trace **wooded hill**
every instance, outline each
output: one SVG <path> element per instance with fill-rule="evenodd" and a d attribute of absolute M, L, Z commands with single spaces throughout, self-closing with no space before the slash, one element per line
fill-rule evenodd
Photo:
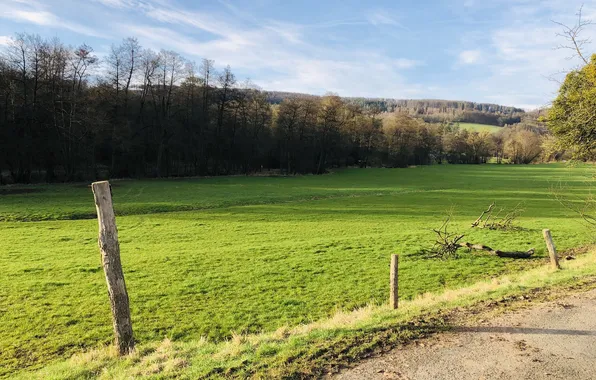
<path fill-rule="evenodd" d="M 397 112 L 421 118 L 428 122 L 463 122 L 485 124 L 499 126 L 509 125 L 519 123 L 525 111 L 519 108 L 487 103 L 478 103 L 467 101 L 460 101 L 433 99 L 402 99 L 380 98 L 350 97 L 341 97 L 344 102 L 359 106 L 365 110 L 375 110 L 381 113 L 392 113 Z M 280 104 L 284 99 L 307 98 L 316 98 L 317 96 L 308 94 L 287 92 L 269 91 L 266 97 L 271 104 Z"/>

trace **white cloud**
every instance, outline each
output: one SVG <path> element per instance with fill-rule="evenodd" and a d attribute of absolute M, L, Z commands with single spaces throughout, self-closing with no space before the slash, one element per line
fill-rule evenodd
<path fill-rule="evenodd" d="M 48 12 L 42 11 L 34 11 L 14 10 L 10 10 L 2 14 L 7 18 L 15 20 L 23 21 L 39 25 L 48 26 L 55 25 L 58 21 L 56 17 L 52 14 Z"/>
<path fill-rule="evenodd" d="M 224 36 L 236 33 L 225 23 L 219 22 L 217 17 L 208 14 L 195 12 L 190 12 L 182 10 L 152 7 L 145 11 L 146 16 L 161 22 L 171 24 L 185 24 L 219 36 Z"/>
<path fill-rule="evenodd" d="M 560 31 L 558 27 L 547 20 L 537 20 L 531 23 L 526 22 L 522 19 L 511 23 L 511 25 L 493 30 L 490 35 L 490 41 L 483 50 L 488 54 L 484 58 L 488 72 L 483 78 L 469 83 L 469 87 L 474 89 L 476 98 L 501 104 L 514 105 L 522 108 L 531 109 L 548 106 L 549 100 L 555 97 L 559 84 L 550 78 L 561 71 L 566 72 L 576 67 L 580 62 L 577 58 L 569 59 L 573 52 L 565 50 L 556 50 L 556 46 L 563 42 L 556 34 Z M 587 28 L 583 37 L 592 39 L 596 39 L 596 30 Z M 574 23 L 572 10 L 570 18 L 561 21 L 568 23 Z M 562 79 L 564 75 L 557 75 L 556 79 Z"/>
<path fill-rule="evenodd" d="M 9 2 L 4 4 L 0 14 L 0 18 L 8 19 L 14 21 L 28 23 L 43 26 L 65 29 L 80 34 L 97 37 L 102 37 L 103 35 L 88 27 L 61 19 L 54 14 L 43 9 L 44 6 L 34 1 L 26 0 L 6 0 Z"/>
<path fill-rule="evenodd" d="M 11 38 L 8 36 L 0 36 L 0 46 L 6 46 L 10 44 Z"/>
<path fill-rule="evenodd" d="M 393 61 L 394 65 L 399 69 L 408 69 L 423 65 L 421 61 L 403 58 L 400 58 Z"/>
<path fill-rule="evenodd" d="M 420 96 L 423 92 L 421 87 L 416 85 L 405 85 L 405 78 L 400 73 L 395 71 L 391 63 L 374 61 L 370 60 L 358 62 L 350 60 L 342 61 L 328 59 L 324 60 L 314 59 L 297 59 L 294 64 L 276 78 L 257 82 L 262 88 L 273 90 L 303 92 L 308 92 L 318 94 L 322 94 L 326 92 L 332 92 L 348 96 L 383 97 L 394 97 L 399 98 Z"/>
<path fill-rule="evenodd" d="M 460 51 L 458 59 L 459 63 L 468 65 L 470 64 L 474 64 L 479 63 L 482 57 L 482 54 L 480 50 L 465 50 L 461 52 Z"/>
<path fill-rule="evenodd" d="M 121 8 L 119 9 L 125 8 L 129 8 L 135 5 L 135 2 L 131 0 L 93 0 L 96 2 L 112 8 Z"/>
<path fill-rule="evenodd" d="M 374 51 L 334 48 L 306 43 L 304 36 L 314 25 L 287 24 L 268 20 L 247 28 L 223 18 L 196 12 L 187 12 L 180 9 L 156 7 L 146 11 L 148 16 L 163 23 L 162 27 L 124 24 L 119 28 L 129 34 L 138 36 L 143 44 L 156 49 L 165 47 L 179 51 L 187 56 L 214 59 L 220 66 L 230 64 L 233 68 L 268 73 L 260 79 L 253 80 L 258 86 L 267 90 L 279 90 L 317 93 L 321 94 L 327 91 L 348 95 L 396 97 L 411 97 L 421 93 L 420 86 L 405 85 L 406 79 L 400 72 L 421 65 L 421 61 L 405 58 L 394 59 Z M 193 28 L 214 35 L 206 40 L 199 40 L 177 32 L 170 28 L 171 24 L 184 24 L 192 29 L 185 29 L 191 33 Z"/>
<path fill-rule="evenodd" d="M 473 74 L 467 74 L 465 83 L 450 85 L 450 96 L 458 98 L 516 106 L 528 109 L 546 106 L 556 95 L 559 84 L 550 78 L 553 74 L 575 68 L 580 63 L 577 59 L 567 60 L 574 53 L 554 48 L 563 42 L 556 34 L 561 29 L 549 20 L 553 19 L 572 26 L 577 20 L 575 14 L 581 5 L 585 2 L 584 15 L 589 18 L 596 14 L 595 2 L 590 4 L 582 0 L 542 0 L 538 3 L 530 0 L 495 0 L 490 2 L 476 1 L 473 9 L 468 9 L 474 16 L 488 14 L 491 9 L 502 9 L 507 11 L 504 21 L 487 25 L 482 31 L 476 30 L 467 32 L 460 36 L 460 51 L 480 51 L 481 55 L 456 56 L 457 65 L 463 65 L 474 60 L 484 65 L 475 67 Z M 596 41 L 596 28 L 585 28 L 583 36 Z M 587 51 L 594 51 L 594 45 L 590 45 Z M 560 74 L 557 79 L 564 78 Z"/>
<path fill-rule="evenodd" d="M 320 41 L 321 28 L 334 28 L 339 26 L 368 25 L 403 28 L 396 19 L 383 10 L 355 18 L 310 24 L 287 23 L 279 20 L 259 19 L 234 6 L 233 11 L 222 13 L 191 11 L 166 0 L 94 0 L 96 10 L 106 15 L 114 9 L 121 9 L 117 17 L 106 19 L 105 30 L 110 30 L 113 36 L 137 36 L 143 46 L 158 50 L 162 48 L 174 50 L 193 60 L 204 58 L 214 59 L 219 67 L 230 64 L 236 73 L 248 73 L 262 89 L 318 93 L 322 94 L 330 90 L 348 96 L 394 97 L 419 97 L 424 95 L 428 88 L 408 82 L 404 74 L 407 70 L 423 65 L 421 61 L 405 57 L 394 58 L 382 52 L 382 47 L 344 47 L 342 43 L 330 46 Z M 60 18 L 59 8 L 50 8 L 33 0 L 0 0 L 10 2 L 8 9 L 0 10 L 0 17 L 55 28 L 60 28 L 91 35 L 95 34 L 94 30 L 86 29 L 70 20 Z"/>

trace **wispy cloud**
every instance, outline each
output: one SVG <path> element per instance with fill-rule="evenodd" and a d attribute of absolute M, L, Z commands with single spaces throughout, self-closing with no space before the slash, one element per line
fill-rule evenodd
<path fill-rule="evenodd" d="M 358 26 L 367 25 L 371 23 L 366 20 L 359 18 L 353 18 L 351 19 L 331 20 L 315 24 L 307 24 L 302 26 L 309 28 L 333 28 L 345 26 Z"/>
<path fill-rule="evenodd" d="M 6 46 L 10 44 L 11 38 L 8 36 L 0 36 L 0 46 Z"/>
<path fill-rule="evenodd" d="M 193 12 L 177 9 L 170 9 L 159 7 L 150 7 L 145 11 L 145 15 L 157 21 L 172 24 L 179 24 L 181 23 L 220 36 L 228 36 L 232 34 L 236 34 L 232 28 L 226 23 L 218 21 L 218 17 L 204 13 Z"/>
<path fill-rule="evenodd" d="M 556 95 L 559 84 L 552 80 L 553 76 L 560 80 L 564 76 L 555 74 L 573 69 L 580 63 L 577 59 L 568 60 L 572 52 L 563 50 L 556 50 L 556 46 L 563 42 L 556 34 L 561 30 L 549 20 L 553 19 L 572 25 L 577 21 L 574 14 L 581 4 L 580 0 L 546 0 L 538 4 L 530 2 L 514 0 L 495 0 L 496 4 L 481 3 L 485 6 L 506 7 L 509 15 L 507 22 L 484 32 L 487 38 L 479 39 L 472 31 L 461 37 L 463 46 L 481 45 L 481 55 L 461 52 L 457 59 L 459 63 L 483 63 L 474 67 L 478 75 L 466 82 L 466 86 L 459 89 L 467 99 L 473 96 L 477 99 L 526 108 L 546 107 Z M 586 28 L 582 37 L 596 40 L 596 28 Z M 593 4 L 586 4 L 584 10 L 585 14 L 590 14 L 595 10 Z"/>
<path fill-rule="evenodd" d="M 424 64 L 419 60 L 403 57 L 396 59 L 374 50 L 323 46 L 312 42 L 307 42 L 309 33 L 317 33 L 314 29 L 325 27 L 344 26 L 348 23 L 358 22 L 371 25 L 368 21 L 344 20 L 314 24 L 296 24 L 273 20 L 254 21 L 252 16 L 234 6 L 232 14 L 252 21 L 246 25 L 224 15 L 187 10 L 169 5 L 152 4 L 141 11 L 150 19 L 162 25 L 131 23 L 119 25 L 117 29 L 139 37 L 142 43 L 153 48 L 165 47 L 176 50 L 190 57 L 208 57 L 223 65 L 229 64 L 241 71 L 267 73 L 261 77 L 254 78 L 254 82 L 264 89 L 322 93 L 329 91 L 354 95 L 395 97 L 404 96 L 414 96 L 421 87 L 416 85 L 404 85 L 407 81 L 402 72 Z M 395 20 L 376 18 L 376 24 L 399 25 Z M 209 33 L 201 40 L 191 36 L 195 33 Z M 174 29 L 182 25 L 180 32 Z"/>
<path fill-rule="evenodd" d="M 458 58 L 458 62 L 461 64 L 470 65 L 479 63 L 482 57 L 482 52 L 479 50 L 465 50 L 461 52 L 460 51 Z"/>
<path fill-rule="evenodd" d="M 61 19 L 53 13 L 46 10 L 44 5 L 35 1 L 27 0 L 4 0 L 8 2 L 2 5 L 2 10 L 0 10 L 0 18 L 43 26 L 69 30 L 78 34 L 96 37 L 101 37 L 105 35 L 90 28 L 80 24 Z"/>
<path fill-rule="evenodd" d="M 418 66 L 422 66 L 423 62 L 421 61 L 403 58 L 400 58 L 393 61 L 395 66 L 399 69 L 410 69 Z"/>
<path fill-rule="evenodd" d="M 368 15 L 368 19 L 371 24 L 376 25 L 398 25 L 398 22 L 394 19 L 388 15 L 387 15 L 385 11 L 378 10 L 373 12 L 372 12 Z"/>
<path fill-rule="evenodd" d="M 99 3 L 112 8 L 118 8 L 122 9 L 125 8 L 129 8 L 135 5 L 137 3 L 133 0 L 91 0 L 97 3 Z"/>
<path fill-rule="evenodd" d="M 378 9 L 368 13 L 367 18 L 368 22 L 373 25 L 377 26 L 381 25 L 385 25 L 398 27 L 406 30 L 410 30 L 401 23 L 394 17 L 392 17 L 391 12 L 382 9 Z"/>

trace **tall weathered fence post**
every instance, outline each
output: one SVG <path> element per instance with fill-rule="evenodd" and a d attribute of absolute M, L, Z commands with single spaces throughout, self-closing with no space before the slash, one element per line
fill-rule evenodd
<path fill-rule="evenodd" d="M 390 306 L 393 310 L 398 308 L 398 266 L 399 256 L 396 254 L 391 255 L 390 274 Z"/>
<path fill-rule="evenodd" d="M 94 182 L 92 186 L 97 211 L 99 230 L 99 236 L 98 241 L 110 300 L 115 340 L 120 355 L 130 354 L 134 349 L 134 340 L 129 305 L 129 301 L 121 264 L 119 243 L 110 185 L 108 181 Z"/>
<path fill-rule="evenodd" d="M 557 269 L 561 269 L 561 267 L 559 263 L 557 254 L 555 246 L 549 229 L 544 229 L 543 231 L 543 235 L 546 243 L 550 258 L 552 266 Z"/>

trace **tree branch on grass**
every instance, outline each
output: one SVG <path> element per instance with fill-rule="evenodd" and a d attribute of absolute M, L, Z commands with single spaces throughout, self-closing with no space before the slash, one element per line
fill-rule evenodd
<path fill-rule="evenodd" d="M 430 257 L 435 258 L 439 258 L 444 260 L 450 258 L 458 258 L 457 251 L 461 248 L 466 248 L 469 250 L 486 251 L 499 257 L 508 258 L 529 258 L 535 253 L 534 248 L 527 251 L 505 251 L 497 250 L 482 244 L 475 244 L 467 242 L 459 243 L 466 235 L 450 232 L 448 226 L 451 220 L 451 213 L 442 224 L 440 228 L 433 230 L 437 236 L 434 247 L 430 252 Z M 477 219 L 478 225 L 484 214 L 490 213 L 494 204 L 494 203 Z M 505 216 L 502 220 L 510 221 L 514 218 Z"/>
<path fill-rule="evenodd" d="M 528 258 L 532 256 L 535 252 L 534 248 L 524 252 L 520 251 L 504 251 L 496 250 L 492 248 L 485 245 L 479 244 L 474 244 L 466 242 L 464 243 L 458 243 L 459 247 L 466 248 L 470 250 L 480 250 L 490 252 L 490 253 L 500 257 L 517 258 Z"/>
<path fill-rule="evenodd" d="M 525 211 L 521 207 L 521 203 L 518 203 L 512 210 L 508 211 L 504 208 L 499 209 L 494 215 L 494 207 L 496 203 L 492 202 L 488 209 L 482 212 L 480 216 L 471 224 L 471 227 L 485 228 L 493 230 L 512 230 L 517 228 L 514 224 L 515 220 Z M 504 216 L 499 216 L 505 212 Z"/>
<path fill-rule="evenodd" d="M 492 212 L 492 208 L 495 206 L 495 202 L 492 202 L 489 206 L 487 210 L 483 211 L 479 217 L 472 223 L 471 227 L 476 227 L 479 225 L 483 218 L 485 214 L 490 213 Z"/>
<path fill-rule="evenodd" d="M 452 233 L 448 231 L 448 225 L 452 216 L 450 214 L 445 220 L 439 229 L 432 229 L 437 235 L 437 239 L 433 248 L 431 252 L 431 256 L 443 259 L 447 259 L 452 257 L 457 259 L 457 251 L 460 247 L 458 242 L 466 235 L 460 234 Z"/>

